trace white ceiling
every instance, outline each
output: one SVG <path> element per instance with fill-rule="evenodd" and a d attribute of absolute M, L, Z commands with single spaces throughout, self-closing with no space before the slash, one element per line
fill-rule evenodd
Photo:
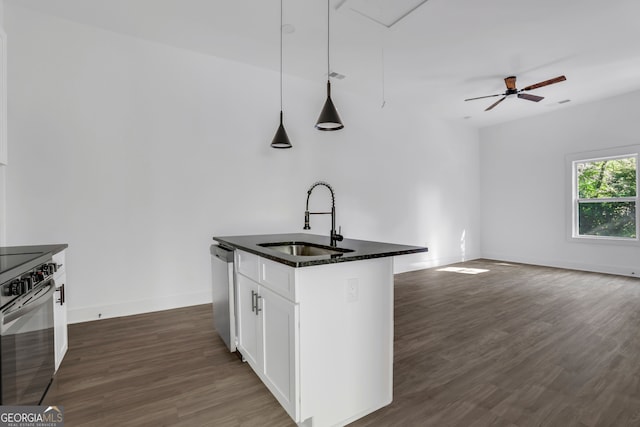
<path fill-rule="evenodd" d="M 347 77 L 333 82 L 334 99 L 338 99 L 341 90 L 357 93 L 382 108 L 383 94 L 387 105 L 405 106 L 480 127 L 543 113 L 640 89 L 640 0 L 427 0 L 331 0 L 331 69 Z M 74 21 L 178 47 L 276 70 L 279 66 L 279 0 L 4 0 L 12 3 Z M 326 77 L 326 0 L 284 0 L 284 23 L 295 27 L 295 32 L 284 35 L 284 73 L 322 83 Z M 505 90 L 503 78 L 516 74 L 518 88 L 565 74 L 567 81 L 529 92 L 546 98 L 538 103 L 511 97 L 488 113 L 483 110 L 498 98 L 463 102 L 465 98 L 501 93 Z M 403 15 L 395 6 L 411 10 L 416 9 L 389 27 L 374 21 Z"/>

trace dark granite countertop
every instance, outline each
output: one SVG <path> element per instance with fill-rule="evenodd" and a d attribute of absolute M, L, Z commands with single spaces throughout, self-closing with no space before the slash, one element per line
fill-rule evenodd
<path fill-rule="evenodd" d="M 224 246 L 246 251 L 274 261 L 294 267 L 299 267 L 355 261 L 416 253 L 427 252 L 429 248 L 379 242 L 348 239 L 336 243 L 338 248 L 349 249 L 353 251 L 337 255 L 298 256 L 286 254 L 266 247 L 257 246 L 258 244 L 284 242 L 306 242 L 323 246 L 330 246 L 329 237 L 303 233 L 294 233 L 292 234 L 250 235 L 238 236 L 216 236 L 212 238 Z"/>
<path fill-rule="evenodd" d="M 52 245 L 42 245 L 20 246 L 0 247 L 0 284 L 12 279 L 17 276 L 49 260 L 51 256 L 67 248 L 68 244 L 54 244 Z"/>

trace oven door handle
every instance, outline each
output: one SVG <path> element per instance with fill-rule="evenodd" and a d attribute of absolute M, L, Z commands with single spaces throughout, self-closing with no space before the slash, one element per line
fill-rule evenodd
<path fill-rule="evenodd" d="M 55 283 L 51 280 L 48 284 L 49 288 L 46 292 L 22 307 L 5 315 L 5 313 L 0 313 L 0 319 L 2 320 L 1 324 L 6 324 L 13 321 L 34 310 L 41 306 L 49 301 L 49 299 L 55 291 Z"/>

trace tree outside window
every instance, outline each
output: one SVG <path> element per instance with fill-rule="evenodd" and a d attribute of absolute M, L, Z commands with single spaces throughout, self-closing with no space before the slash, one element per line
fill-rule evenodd
<path fill-rule="evenodd" d="M 638 171 L 637 173 L 638 154 L 619 157 L 574 161 L 574 237 L 585 237 L 627 239 L 638 239 L 638 217 L 636 212 L 638 199 L 637 189 Z"/>

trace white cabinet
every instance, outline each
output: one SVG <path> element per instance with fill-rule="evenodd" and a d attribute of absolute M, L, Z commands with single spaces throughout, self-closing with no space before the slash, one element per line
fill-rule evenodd
<path fill-rule="evenodd" d="M 315 427 L 345 425 L 389 404 L 392 399 L 393 345 L 393 272 L 392 257 L 295 268 L 236 249 L 236 270 L 238 331 L 238 350 L 291 417 L 298 425 Z"/>
<path fill-rule="evenodd" d="M 238 333 L 238 349 L 250 365 L 291 417 L 296 419 L 298 408 L 296 374 L 297 370 L 296 351 L 298 329 L 297 324 L 297 305 L 273 292 L 242 274 L 240 269 L 236 279 L 237 293 Z"/>
<path fill-rule="evenodd" d="M 54 338 L 55 360 L 55 369 L 57 371 L 65 355 L 68 348 L 67 315 L 66 293 L 67 285 L 66 281 L 65 250 L 53 255 L 52 261 L 58 265 L 58 269 L 54 275 L 56 290 L 53 300 L 54 307 L 53 311 L 54 315 Z"/>
<path fill-rule="evenodd" d="M 259 367 L 258 340 L 259 325 L 255 307 L 256 294 L 258 293 L 258 284 L 242 275 L 238 274 L 236 279 L 237 295 L 237 302 L 238 344 L 238 348 L 243 356 L 255 370 Z"/>
<path fill-rule="evenodd" d="M 261 257 L 259 260 L 260 277 L 259 279 L 260 283 L 287 299 L 294 301 L 296 301 L 295 290 L 295 269 L 287 266 Z"/>
<path fill-rule="evenodd" d="M 262 363 L 261 367 L 266 385 L 291 417 L 295 420 L 298 416 L 297 394 L 298 390 L 296 380 L 298 363 L 296 352 L 298 341 L 297 305 L 275 294 L 265 287 L 261 287 L 258 303 L 260 312 L 261 325 L 259 329 L 262 335 L 261 356 Z"/>
<path fill-rule="evenodd" d="M 256 256 L 256 255 L 241 251 L 235 251 L 235 262 L 234 264 L 237 272 L 257 282 L 259 281 L 259 269 L 260 257 Z"/>

